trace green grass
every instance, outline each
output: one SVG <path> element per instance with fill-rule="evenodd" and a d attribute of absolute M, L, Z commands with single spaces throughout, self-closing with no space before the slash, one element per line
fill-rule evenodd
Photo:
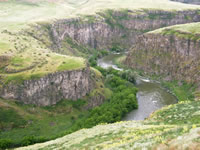
<path fill-rule="evenodd" d="M 83 69 L 86 65 L 85 60 L 81 58 L 70 56 L 59 55 L 51 51 L 48 47 L 50 44 L 50 37 L 44 33 L 41 36 L 44 43 L 27 34 L 24 34 L 24 30 L 33 32 L 42 32 L 42 30 L 33 29 L 33 25 L 38 22 L 44 22 L 51 23 L 56 19 L 63 19 L 84 15 L 87 22 L 92 22 L 96 19 L 90 16 L 96 14 L 94 13 L 110 9 L 117 9 L 123 11 L 124 15 L 120 18 L 111 18 L 112 19 L 126 19 L 128 14 L 127 9 L 136 10 L 142 9 L 165 10 L 173 11 L 178 10 L 199 9 L 200 6 L 189 5 L 173 2 L 166 0 L 104 0 L 97 1 L 93 0 L 85 0 L 47 1 L 38 0 L 33 2 L 25 1 L 8 0 L 8 1 L 0 1 L 0 55 L 11 56 L 10 63 L 6 67 L 2 69 L 0 75 L 3 76 L 3 81 L 6 85 L 11 82 L 17 83 L 21 83 L 25 80 L 42 78 L 44 75 L 58 71 Z M 30 105 L 23 105 L 12 101 L 0 100 L 0 104 L 1 124 L 0 139 L 11 139 L 17 144 L 23 141 L 25 137 L 31 138 L 31 136 L 47 139 L 53 139 L 62 135 L 72 126 L 76 119 L 84 117 L 89 113 L 85 110 L 81 109 L 85 102 L 81 101 L 78 104 L 74 102 L 64 100 L 52 107 L 37 107 Z M 184 130 L 183 126 L 171 125 L 156 126 L 154 121 L 151 125 L 144 125 L 143 123 L 126 122 L 122 123 L 118 123 L 105 126 L 97 126 L 90 130 L 82 130 L 73 134 L 53 142 L 54 146 L 75 147 L 79 149 L 86 149 L 90 146 L 97 147 L 96 143 L 100 143 L 97 148 L 111 148 L 115 147 L 127 149 L 135 144 L 143 145 L 144 143 L 159 144 L 170 139 L 189 132 L 191 128 L 191 124 L 187 125 L 188 130 Z M 98 78 L 94 77 L 93 80 L 96 80 L 96 88 L 89 94 L 87 98 L 91 98 L 99 93 L 109 98 L 113 95 L 112 91 L 105 87 L 102 82 L 101 75 L 96 69 L 92 70 L 97 74 Z M 171 87 L 181 100 L 190 99 L 190 87 L 186 86 L 179 88 L 173 84 L 167 85 Z M 88 50 L 83 48 L 72 41 L 67 40 L 66 48 L 66 52 L 70 52 L 67 46 L 73 46 L 76 50 L 69 55 L 77 54 L 81 56 L 83 52 L 91 53 Z M 182 118 L 181 123 L 185 123 L 186 119 L 193 123 L 198 123 L 198 117 L 192 118 Z M 196 109 L 191 110 L 185 106 L 188 110 L 190 114 L 195 114 L 199 103 L 188 105 Z M 172 114 L 175 119 L 176 115 L 172 113 L 176 111 L 176 108 L 161 113 L 162 117 L 168 114 Z M 200 32 L 195 24 L 195 30 L 190 27 L 186 27 L 185 32 Z M 12 70 L 19 71 L 16 73 L 7 73 L 6 71 Z M 149 19 L 155 19 L 159 16 L 150 15 Z M 178 113 L 182 111 L 183 106 L 179 106 Z M 117 27 L 124 28 L 118 22 Z M 55 149 L 50 143 L 49 149 Z M 114 24 L 107 19 L 107 23 Z M 70 141 L 70 144 L 64 144 Z M 107 14 L 110 19 L 110 14 Z M 166 16 L 169 18 L 173 16 Z"/>
<path fill-rule="evenodd" d="M 49 55 L 50 56 L 43 59 L 41 58 L 44 57 L 44 53 L 39 60 L 41 60 L 41 62 L 35 63 L 29 60 L 33 59 L 29 57 L 25 57 L 25 59 L 23 59 L 18 57 L 14 57 L 11 61 L 11 63 L 6 67 L 9 70 L 19 71 L 20 72 L 12 73 L 2 73 L 3 76 L 4 74 L 3 81 L 6 85 L 7 84 L 11 82 L 16 83 L 21 83 L 26 80 L 35 79 L 41 78 L 49 73 L 53 73 L 57 71 L 75 70 L 85 68 L 86 66 L 85 60 L 83 58 L 68 56 L 53 54 L 50 53 Z"/>
<path fill-rule="evenodd" d="M 189 150 L 192 145 L 192 140 L 196 139 L 195 134 L 199 132 L 199 128 L 194 127 L 190 126 L 166 125 L 145 125 L 141 122 L 137 122 L 131 121 L 129 122 L 118 122 L 113 124 L 101 125 L 96 126 L 90 129 L 84 129 L 56 140 L 48 142 L 44 144 L 39 144 L 23 148 L 19 148 L 20 150 L 33 149 L 52 149 L 56 148 L 73 149 L 79 149 L 81 150 L 89 148 L 100 149 L 151 149 L 162 146 L 161 149 L 164 145 L 166 148 L 170 148 L 171 141 L 178 141 L 179 137 L 185 136 L 186 135 L 191 137 L 187 141 L 187 146 Z M 180 143 L 177 147 L 181 148 Z M 184 139 L 185 138 L 181 138 L 183 143 Z"/>
<path fill-rule="evenodd" d="M 1 109 L 0 112 L 0 129 L 1 131 L 7 129 L 9 130 L 9 128 L 14 128 L 12 127 L 16 128 L 23 127 L 26 123 L 26 121 L 16 112 L 18 111 L 12 110 L 14 109 L 8 107 L 8 108 Z"/>
<path fill-rule="evenodd" d="M 173 35 L 181 38 L 190 39 L 195 41 L 199 41 L 200 40 L 199 36 L 200 32 L 200 23 L 196 22 L 198 23 L 191 23 L 179 25 L 175 25 L 170 27 L 167 27 L 159 29 L 149 32 L 150 33 L 160 34 L 167 35 Z"/>
<path fill-rule="evenodd" d="M 61 101 L 54 106 L 50 107 L 36 107 L 32 105 L 25 105 L 14 102 L 7 101 L 0 99 L 0 106 L 1 108 L 0 113 L 1 117 L 0 121 L 1 129 L 0 135 L 0 139 L 8 139 L 13 140 L 15 144 L 19 143 L 26 137 L 34 136 L 35 138 L 43 137 L 46 139 L 52 139 L 62 135 L 70 128 L 77 119 L 83 117 L 87 115 L 87 111 L 81 108 L 85 103 L 80 100 L 77 102 L 66 100 Z"/>
<path fill-rule="evenodd" d="M 169 27 L 167 27 L 159 29 L 152 31 L 152 33 L 161 33 L 165 31 L 166 29 L 170 29 L 168 30 L 172 29 L 177 31 L 181 31 L 187 33 L 199 34 L 200 33 L 200 29 L 199 26 L 200 28 L 200 23 L 196 22 L 198 23 L 190 23 L 186 24 L 176 25 Z"/>
<path fill-rule="evenodd" d="M 190 125 L 196 124 L 200 124 L 200 110 L 199 112 L 200 105 L 200 101 L 184 101 L 182 102 L 177 103 L 179 104 L 171 105 L 169 106 L 164 108 L 157 111 L 151 116 L 149 120 L 152 120 L 159 123 L 170 124 L 175 124 L 179 125 L 186 124 L 192 124 Z"/>
<path fill-rule="evenodd" d="M 91 15 L 95 14 L 98 10 L 113 9 L 157 9 L 174 10 L 193 9 L 200 8 L 199 6 L 184 4 L 173 2 L 169 0 L 139 0 L 141 1 L 135 0 L 127 0 L 123 1 L 119 0 L 108 0 L 110 1 L 104 0 L 99 1 L 89 0 L 82 0 L 78 1 L 74 0 L 70 0 L 64 1 L 64 0 L 52 2 L 48 0 L 41 1 L 43 0 L 39 0 L 32 2 L 26 0 L 22 1 L 10 0 L 5 1 L 1 1 L 0 4 L 1 9 L 0 12 L 0 20 L 1 24 L 0 25 L 1 29 L 18 30 L 23 29 L 21 28 L 27 27 L 27 23 L 41 21 L 45 21 L 49 20 L 50 21 L 56 18 L 58 19 L 65 18 L 69 18 L 74 17 L 80 14 L 83 15 Z"/>
<path fill-rule="evenodd" d="M 75 69 L 73 68 L 79 69 L 80 68 L 84 68 L 85 67 L 85 63 L 84 63 L 82 58 L 78 58 L 74 59 L 73 58 L 71 59 L 67 59 L 62 62 L 63 63 L 58 66 L 58 71 L 71 70 Z"/>
<path fill-rule="evenodd" d="M 39 79 L 44 76 L 46 75 L 43 73 L 24 74 L 22 73 L 23 74 L 9 75 L 5 78 L 4 79 L 4 83 L 5 85 L 11 83 L 18 84 L 22 84 L 24 81 L 29 80 Z"/>
<path fill-rule="evenodd" d="M 180 101 L 194 100 L 195 96 L 194 98 L 194 93 L 196 88 L 194 84 L 190 84 L 185 82 L 180 82 L 180 86 L 178 83 L 178 81 L 171 81 L 167 82 L 162 82 L 162 85 L 168 89 L 173 93 L 175 94 L 179 101 Z"/>

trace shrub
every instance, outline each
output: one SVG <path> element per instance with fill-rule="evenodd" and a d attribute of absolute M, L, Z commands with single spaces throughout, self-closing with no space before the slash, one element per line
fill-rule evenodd
<path fill-rule="evenodd" d="M 95 57 L 91 57 L 89 60 L 90 65 L 93 67 L 97 66 L 97 62 Z"/>
<path fill-rule="evenodd" d="M 25 136 L 22 140 L 20 145 L 23 146 L 25 146 L 37 143 L 41 143 L 46 141 L 48 140 L 43 137 L 42 137 L 28 136 L 26 138 Z"/>
<path fill-rule="evenodd" d="M 77 101 L 73 101 L 72 104 L 73 107 L 77 109 L 80 109 L 82 105 L 83 106 L 86 102 L 86 101 L 79 99 Z"/>
<path fill-rule="evenodd" d="M 11 147 L 12 143 L 12 141 L 8 139 L 0 139 L 0 149 L 7 149 L 5 148 Z"/>

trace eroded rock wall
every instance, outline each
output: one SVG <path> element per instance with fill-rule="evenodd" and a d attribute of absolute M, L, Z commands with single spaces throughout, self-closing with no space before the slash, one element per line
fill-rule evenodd
<path fill-rule="evenodd" d="M 26 104 L 33 104 L 37 105 L 42 106 L 52 105 L 55 104 L 62 99 L 67 99 L 76 100 L 83 97 L 84 96 L 91 91 L 93 84 L 90 78 L 90 70 L 88 67 L 83 69 L 70 71 L 57 72 L 55 73 L 49 74 L 37 80 L 29 80 L 25 81 L 21 84 L 10 84 L 5 86 L 0 90 L 1 96 L 2 97 L 6 99 L 14 99 L 22 102 Z"/>
<path fill-rule="evenodd" d="M 200 73 L 199 69 L 200 63 L 200 42 L 198 39 L 197 41 L 189 38 L 179 37 L 175 35 L 166 35 L 147 33 L 148 34 L 141 35 L 138 39 L 135 46 L 131 50 L 126 59 L 125 64 L 133 69 L 137 69 L 142 70 L 147 73 L 154 75 L 154 74 L 163 76 L 165 80 L 178 80 L 183 81 L 181 80 L 187 81 L 192 83 L 194 82 L 198 83 L 200 80 Z"/>
<path fill-rule="evenodd" d="M 122 49 L 129 49 L 135 42 L 138 36 L 146 32 L 162 27 L 170 26 L 171 25 L 187 23 L 192 22 L 196 22 L 200 21 L 199 11 L 195 10 L 185 11 L 178 11 L 174 12 L 174 11 L 169 12 L 165 11 L 155 10 L 129 11 L 131 10 L 121 11 L 113 11 L 109 10 L 101 13 L 95 16 L 89 16 L 93 18 L 82 18 L 72 19 L 60 20 L 51 25 L 50 29 L 50 33 L 52 37 L 52 43 L 54 43 L 53 47 L 54 51 L 62 52 L 62 48 L 64 50 L 63 41 L 66 41 L 66 38 L 70 38 L 78 43 L 87 47 L 99 49 L 111 49 L 114 47 L 119 47 Z"/>

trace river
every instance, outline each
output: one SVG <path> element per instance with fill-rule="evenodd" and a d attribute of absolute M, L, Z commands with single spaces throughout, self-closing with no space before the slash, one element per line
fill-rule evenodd
<path fill-rule="evenodd" d="M 177 101 L 176 97 L 171 94 L 164 89 L 163 89 L 159 83 L 151 81 L 142 77 L 137 77 L 136 82 L 136 86 L 138 89 L 137 97 L 138 105 L 138 109 L 136 109 L 127 114 L 123 119 L 124 121 L 133 120 L 143 120 L 148 117 L 153 112 L 167 105 L 177 103 Z M 114 59 L 118 58 L 124 54 L 117 53 L 115 54 L 110 54 L 98 60 L 98 66 L 100 66 L 107 69 L 107 68 L 112 67 L 117 70 L 123 70 L 122 68 L 116 67 L 118 66 L 114 64 Z"/>

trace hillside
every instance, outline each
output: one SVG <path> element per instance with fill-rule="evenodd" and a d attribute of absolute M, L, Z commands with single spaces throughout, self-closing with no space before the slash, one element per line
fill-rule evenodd
<path fill-rule="evenodd" d="M 12 29 L 17 29 L 25 27 L 23 25 L 28 23 L 39 21 L 43 21 L 62 18 L 68 18 L 77 16 L 79 14 L 83 15 L 86 14 L 94 14 L 94 13 L 104 9 L 113 9 L 111 8 L 118 9 L 122 8 L 131 9 L 142 9 L 140 8 L 156 9 L 175 10 L 192 9 L 199 8 L 199 6 L 189 5 L 178 3 L 171 2 L 168 0 L 161 0 L 163 1 L 155 0 L 143 0 L 139 1 L 135 0 L 127 0 L 122 2 L 121 0 L 97 0 L 99 1 L 91 0 L 65 0 L 67 1 L 61 0 L 57 1 L 45 0 L 33 0 L 35 1 L 23 0 L 18 1 L 12 0 L 8 0 L 4 1 L 1 1 L 1 15 L 0 17 L 1 27 Z M 165 6 L 164 8 L 161 6 Z"/>
<path fill-rule="evenodd" d="M 50 149 L 88 149 L 169 149 L 186 150 L 184 149 L 193 150 L 198 150 L 200 146 L 199 144 L 200 134 L 200 121 L 199 114 L 200 102 L 192 102 L 187 101 L 177 104 L 171 105 L 156 112 L 152 114 L 150 118 L 144 121 L 131 121 L 119 122 L 112 124 L 99 125 L 94 127 L 90 129 L 83 129 L 79 131 L 74 133 L 52 141 L 41 144 L 37 144 L 29 147 L 19 148 L 19 150 L 23 150 Z"/>
<path fill-rule="evenodd" d="M 188 4 L 166 0 L 36 0 L 0 0 L 0 149 L 22 147 L 18 149 L 140 149 L 144 148 L 161 149 L 199 149 L 200 137 L 199 91 L 200 83 L 199 72 L 200 60 L 199 49 L 200 5 Z M 177 97 L 179 103 L 162 109 L 154 113 L 144 121 L 120 121 L 127 113 L 138 107 L 136 96 L 137 90 L 135 83 L 137 74 L 158 80 Z M 119 65 L 125 67 L 124 71 L 117 71 L 113 69 L 105 70 L 97 65 L 97 60 L 112 52 L 128 52 Z M 36 143 L 42 143 L 37 145 L 27 146 Z"/>

